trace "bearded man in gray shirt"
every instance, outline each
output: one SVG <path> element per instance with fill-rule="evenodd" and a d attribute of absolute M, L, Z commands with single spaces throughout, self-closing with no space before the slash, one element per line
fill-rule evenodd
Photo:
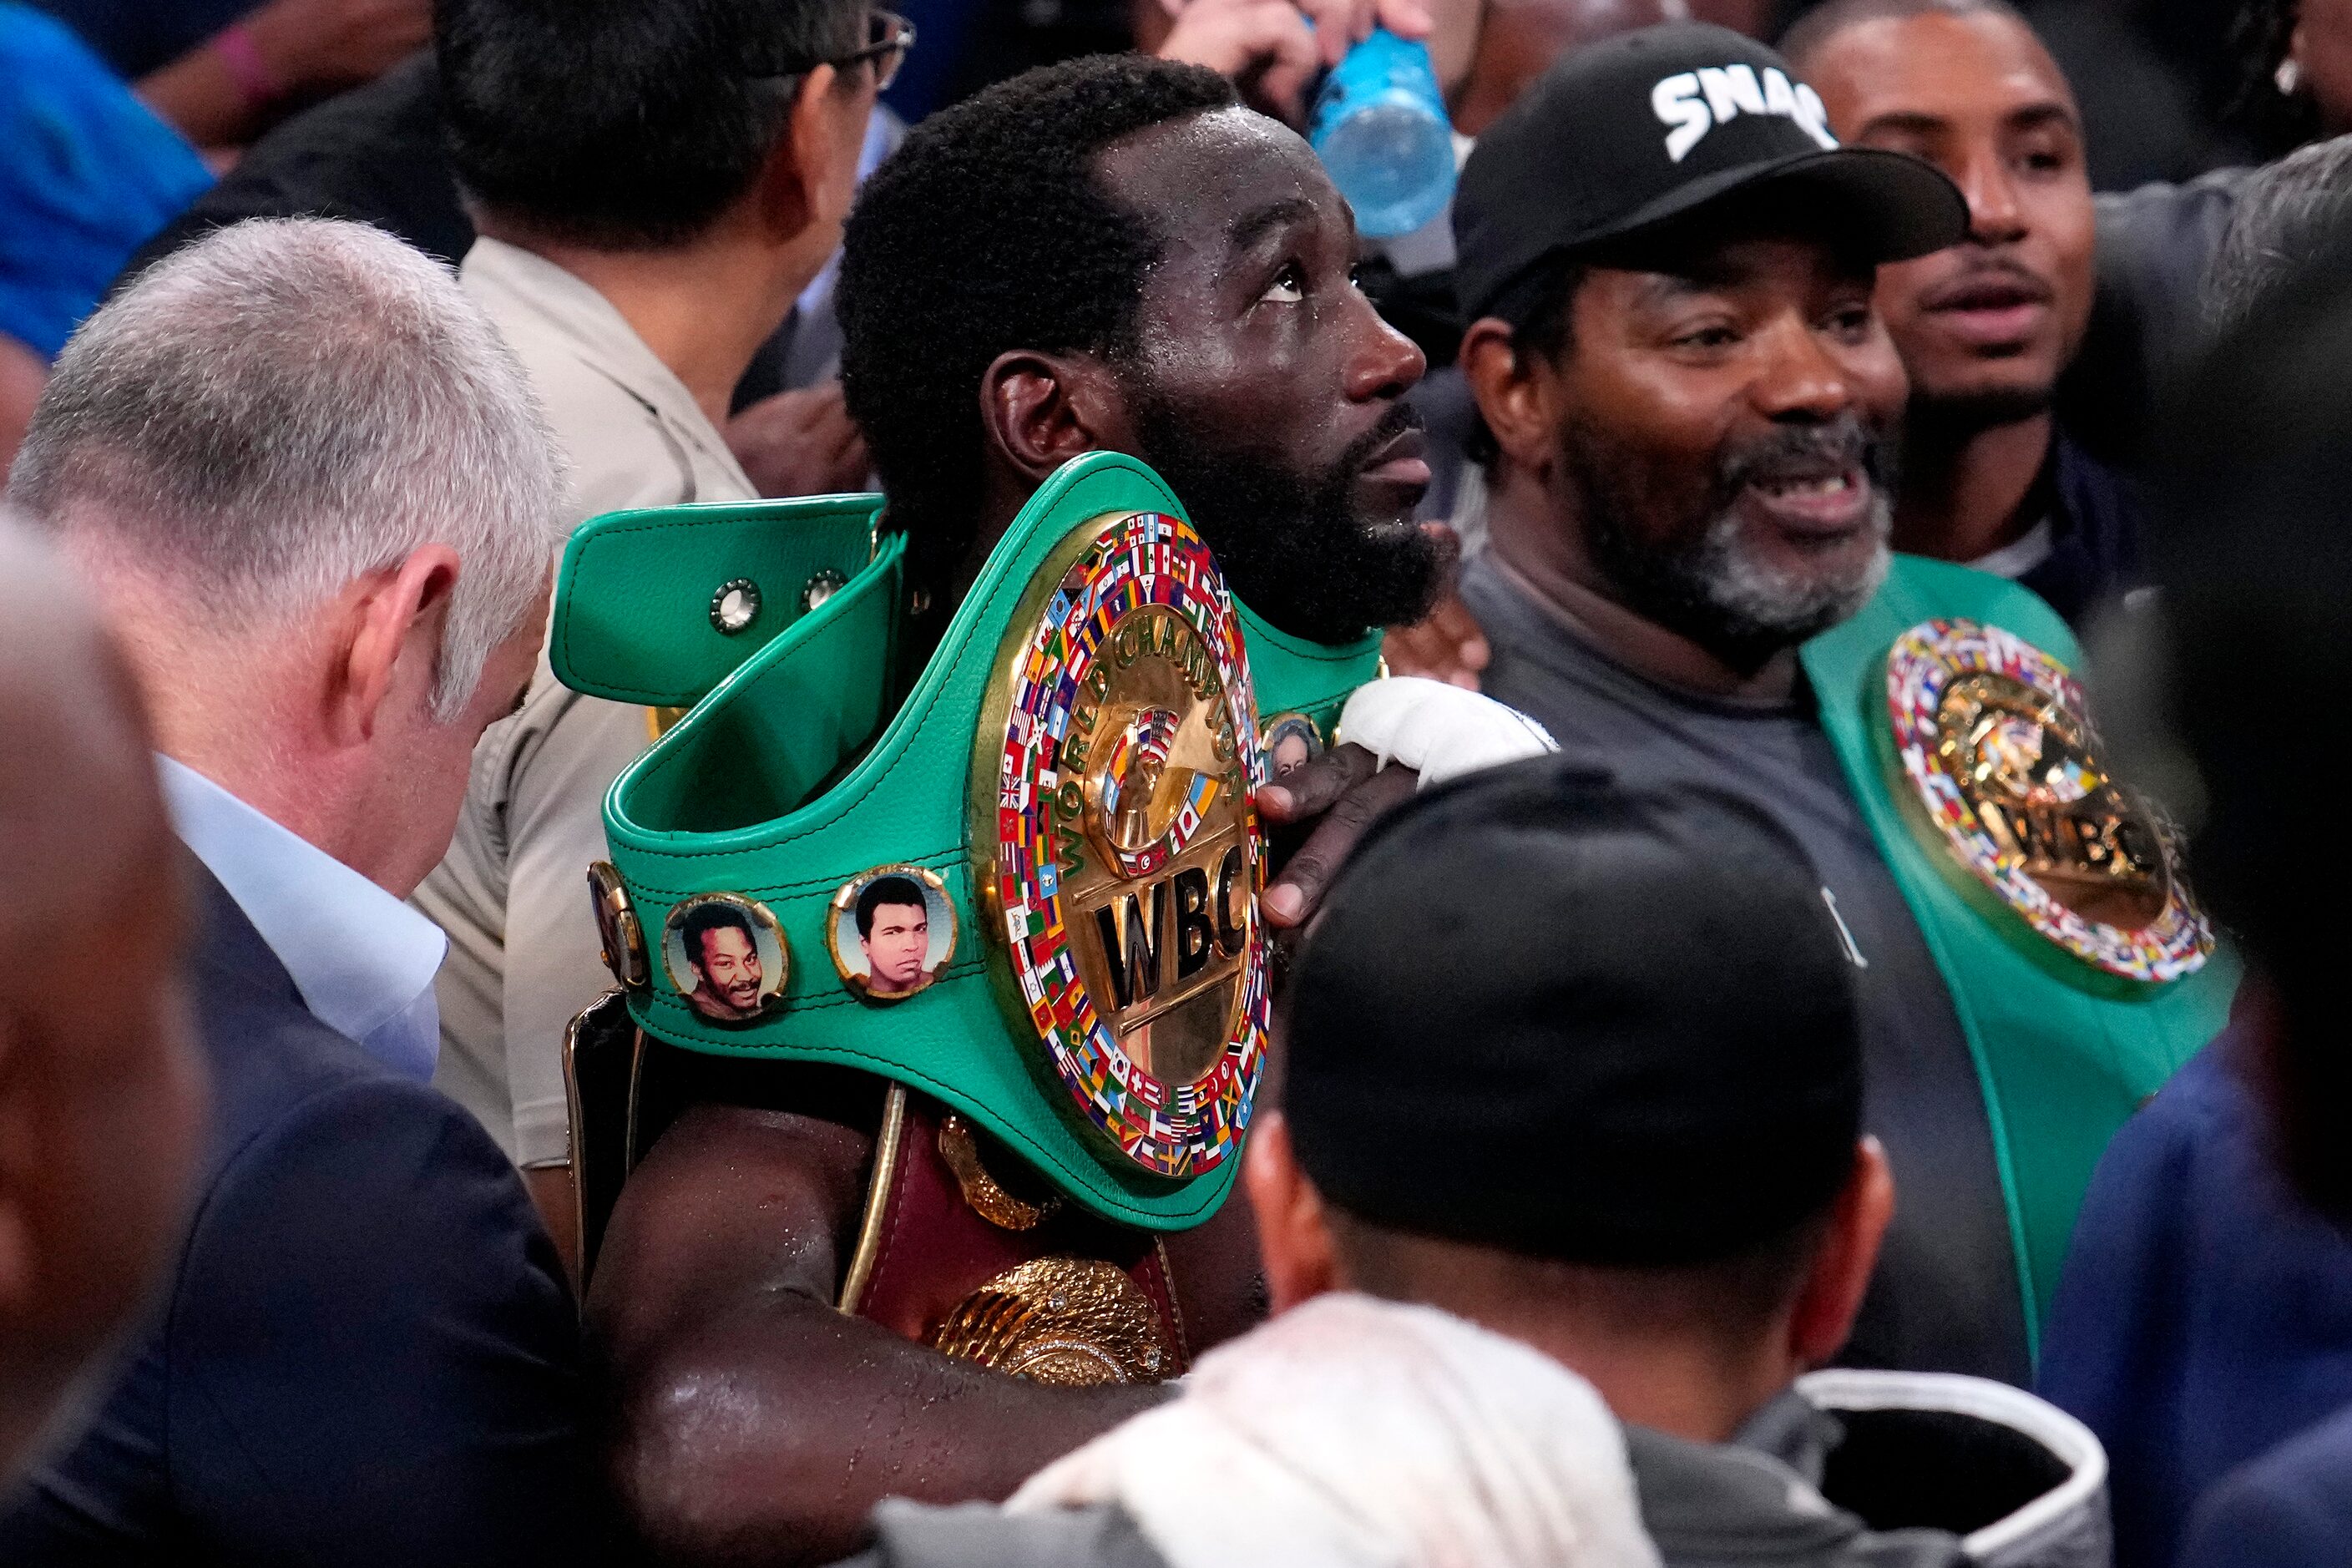
<path fill-rule="evenodd" d="M 1761 808 L 1806 849 L 1854 968 L 1864 1040 L 1866 1127 L 1885 1143 L 1903 1200 L 1844 1359 L 1853 1363 L 2031 1380 L 2035 1331 L 2082 1191 L 2106 1133 L 2218 1026 L 2227 997 L 2227 962 L 2195 979 L 2211 948 L 2201 917 L 2166 906 L 2204 946 L 2126 996 L 2080 951 L 1969 887 L 1958 843 L 1887 769 L 1888 648 L 1918 641 L 1938 658 L 1954 626 L 2014 645 L 2061 689 L 2072 641 L 2045 605 L 1982 574 L 1889 555 L 1891 436 L 1908 393 L 1901 362 L 1872 302 L 1876 266 L 1948 246 L 1966 226 L 1959 193 L 1923 163 L 1898 153 L 1837 148 L 1815 95 L 1773 53 L 1717 28 L 1649 28 L 1563 60 L 1480 141 L 1454 206 L 1467 331 L 1460 357 L 1488 436 L 1488 548 L 1465 571 L 1460 592 L 1493 648 L 1483 689 L 1546 725 L 1563 749 L 1636 785 L 1720 789 Z M 2055 763 L 2039 730 L 2021 763 L 2034 779 Z M 1706 984 L 1707 955 L 1692 952 L 1693 984 Z"/>

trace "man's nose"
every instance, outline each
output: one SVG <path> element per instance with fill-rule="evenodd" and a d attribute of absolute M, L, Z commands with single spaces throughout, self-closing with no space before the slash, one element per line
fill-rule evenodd
<path fill-rule="evenodd" d="M 1764 335 L 1762 362 L 1749 389 L 1750 402 L 1765 418 L 1782 422 L 1825 423 L 1851 411 L 1857 402 L 1853 384 L 1844 366 L 1828 352 L 1807 321 L 1793 311 L 1778 320 Z"/>
<path fill-rule="evenodd" d="M 1962 192 L 1968 206 L 1970 239 L 1980 245 L 2010 244 L 2022 237 L 2029 228 L 2024 205 L 2020 200 L 2013 170 L 1997 148 L 1983 149 L 1949 172 Z"/>
<path fill-rule="evenodd" d="M 1349 362 L 1345 391 L 1350 401 L 1362 402 L 1400 397 L 1420 381 L 1427 369 L 1425 355 L 1413 342 L 1384 321 L 1367 299 L 1357 293 L 1349 303 L 1359 342 Z"/>

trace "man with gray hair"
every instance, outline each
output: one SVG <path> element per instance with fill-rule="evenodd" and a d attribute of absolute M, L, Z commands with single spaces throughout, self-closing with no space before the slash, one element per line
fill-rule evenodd
<path fill-rule="evenodd" d="M 447 273 L 388 237 L 356 225 L 302 219 L 229 227 L 160 266 L 83 325 L 59 358 L 10 478 L 8 500 L 50 534 L 105 610 L 150 702 L 167 803 L 188 851 L 203 933 L 194 969 L 199 1029 L 216 1096 L 194 1215 L 149 1332 L 86 1439 L 36 1471 L 16 1511 L 0 1521 L 0 1559 L 14 1564 L 205 1561 L 356 1564 L 572 1561 L 588 1542 L 587 1475 L 578 1435 L 576 1318 L 555 1256 L 510 1165 L 471 1118 L 429 1088 L 438 1033 L 433 984 L 446 939 L 401 901 L 446 849 L 480 733 L 517 705 L 541 641 L 561 480 L 546 425 L 514 359 Z"/>

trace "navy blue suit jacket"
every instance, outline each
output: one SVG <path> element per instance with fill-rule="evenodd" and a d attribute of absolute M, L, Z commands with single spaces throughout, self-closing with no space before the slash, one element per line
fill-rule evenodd
<path fill-rule="evenodd" d="M 2192 1518 L 2181 1561 L 2186 1568 L 2339 1568 L 2352 1561 L 2352 1411 L 2346 1411 L 2235 1470 L 2207 1493 Z"/>
<path fill-rule="evenodd" d="M 2116 1561 L 2121 1568 L 2168 1568 L 2178 1562 L 2191 1508 L 2226 1475 L 2352 1404 L 2352 1239 L 2294 1194 L 2273 1159 L 2264 1111 L 2232 1062 L 2242 1037 L 2227 1033 L 2189 1062 L 2110 1142 L 2084 1202 L 2042 1344 L 2041 1391 L 2092 1427 L 2109 1452 Z"/>
<path fill-rule="evenodd" d="M 0 1526 L 0 1563 L 10 1564 L 209 1563 L 362 1568 L 581 1563 L 606 1538 L 590 1507 L 577 1317 L 557 1258 L 513 1167 L 469 1115 L 428 1087 L 395 1076 L 310 1015 L 287 972 L 216 880 L 194 867 L 205 920 L 193 976 L 214 1096 L 212 1132 L 191 1224 L 146 1333 L 89 1434 L 37 1470 Z"/>

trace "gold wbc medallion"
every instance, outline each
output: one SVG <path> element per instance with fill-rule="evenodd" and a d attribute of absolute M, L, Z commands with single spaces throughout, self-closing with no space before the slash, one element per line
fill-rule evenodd
<path fill-rule="evenodd" d="M 600 946 L 600 956 L 617 983 L 626 991 L 642 992 L 649 986 L 650 968 L 642 927 L 619 872 L 609 861 L 598 860 L 589 866 L 586 876 Z"/>
<path fill-rule="evenodd" d="M 1048 1386 L 1076 1387 L 1159 1383 L 1174 1370 L 1175 1358 L 1154 1302 L 1126 1271 L 1105 1261 L 1056 1256 L 1033 1259 L 992 1278 L 955 1307 L 931 1336 L 933 1349 Z"/>
<path fill-rule="evenodd" d="M 2181 878 L 2177 837 L 2159 815 L 2104 769 L 2079 686 L 2058 661 L 1999 626 L 1958 619 L 1925 622 L 1896 639 L 1887 660 L 1887 700 L 1895 742 L 1915 802 L 1933 829 L 1932 839 L 2048 941 L 2107 973 L 2146 984 L 2175 980 L 2200 968 L 2214 948 L 2212 931 Z"/>
<path fill-rule="evenodd" d="M 1191 1085 L 1207 1074 L 1228 1047 L 1237 979 L 1246 952 L 1246 918 L 1235 919 L 1234 890 L 1245 885 L 1242 801 L 1247 788 L 1223 710 L 1222 683 L 1199 654 L 1197 632 L 1176 611 L 1150 604 L 1129 612 L 1110 630 L 1112 675 L 1098 693 L 1082 693 L 1062 750 L 1066 765 L 1083 770 L 1085 826 L 1091 844 L 1063 885 L 1063 897 L 1079 921 L 1078 968 L 1099 1008 L 1108 998 L 1119 1048 L 1134 1065 L 1162 1083 Z"/>
<path fill-rule="evenodd" d="M 1213 557 L 1186 522 L 1171 515 L 1142 512 L 1105 516 L 1079 529 L 1041 570 L 1013 624 L 982 722 L 972 772 L 974 868 L 1008 996 L 1084 1116 L 1133 1162 L 1162 1176 L 1189 1177 L 1213 1167 L 1236 1147 L 1263 1063 L 1267 1010 L 1265 950 L 1254 903 L 1265 869 L 1250 790 L 1264 778 L 1240 626 Z"/>

